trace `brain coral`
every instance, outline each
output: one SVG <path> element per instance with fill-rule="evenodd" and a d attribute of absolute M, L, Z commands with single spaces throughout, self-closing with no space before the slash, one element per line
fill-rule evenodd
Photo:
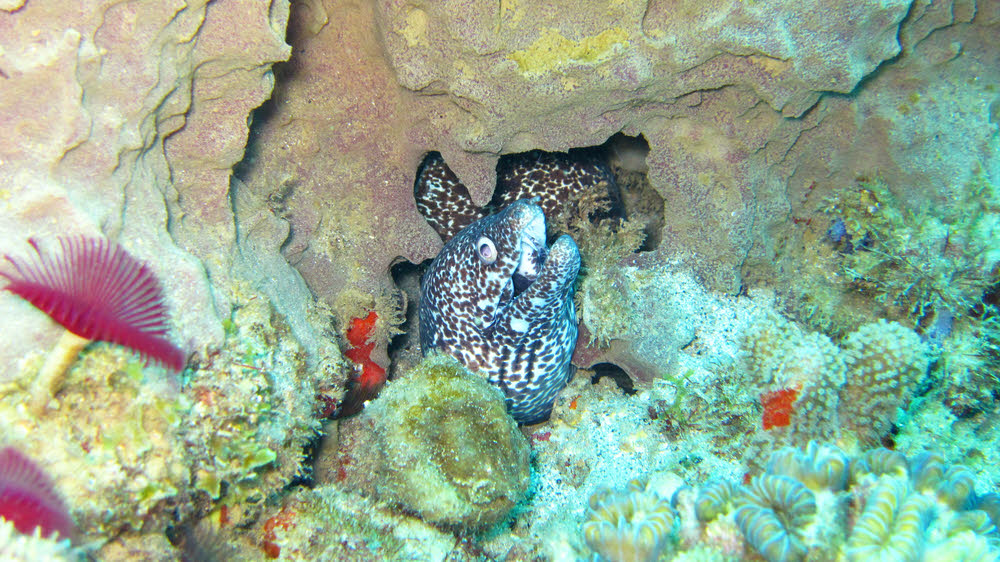
<path fill-rule="evenodd" d="M 632 561 L 637 562 L 657 560 L 674 533 L 676 516 L 668 500 L 649 489 L 646 481 L 638 479 L 630 482 L 624 491 L 602 489 L 590 497 L 590 510 L 583 526 L 583 532 L 586 542 L 602 559 L 617 562 Z"/>
<path fill-rule="evenodd" d="M 377 491 L 383 498 L 419 515 L 424 521 L 460 531 L 475 531 L 489 526 L 503 519 L 527 491 L 530 476 L 528 443 L 506 412 L 502 393 L 483 379 L 471 373 L 451 357 L 432 355 L 391 383 L 364 411 L 365 421 L 373 423 L 378 445 L 383 454 Z"/>
<path fill-rule="evenodd" d="M 798 560 L 803 558 L 807 551 L 802 535 L 817 513 L 815 495 L 801 483 L 791 477 L 765 474 L 754 478 L 736 501 L 739 505 L 734 514 L 737 524 L 749 543 L 768 560 Z"/>

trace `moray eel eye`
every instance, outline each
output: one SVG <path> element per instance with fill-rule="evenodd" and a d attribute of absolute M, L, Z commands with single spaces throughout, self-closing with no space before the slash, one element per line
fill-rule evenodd
<path fill-rule="evenodd" d="M 494 242 L 486 236 L 482 236 L 477 242 L 478 256 L 486 265 L 490 265 L 494 263 L 498 256 Z"/>

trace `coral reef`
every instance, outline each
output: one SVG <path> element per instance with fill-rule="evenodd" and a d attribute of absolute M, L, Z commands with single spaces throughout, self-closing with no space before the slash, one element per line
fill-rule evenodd
<path fill-rule="evenodd" d="M 684 482 L 715 482 L 677 493 L 660 559 L 906 557 L 919 550 L 928 559 L 996 560 L 997 497 L 974 493 L 996 479 L 997 441 L 996 185 L 1000 185 L 997 42 L 1000 7 L 996 2 L 859 0 L 832 11 L 821 0 L 482 3 L 201 0 L 174 3 L 89 0 L 74 4 L 0 0 L 0 240 L 12 256 L 30 253 L 26 237 L 103 236 L 143 262 L 163 283 L 164 304 L 173 312 L 172 339 L 192 356 L 179 379 L 113 345 L 97 342 L 80 352 L 41 419 L 25 407 L 31 383 L 59 334 L 50 322 L 11 294 L 0 294 L 5 341 L 0 350 L 0 430 L 5 443 L 31 453 L 53 478 L 93 558 L 485 559 L 579 559 L 594 555 L 581 528 L 591 494 L 648 474 L 642 493 L 666 498 Z M 439 150 L 479 207 L 491 200 L 499 155 L 600 145 L 620 133 L 648 144 L 636 161 L 613 154 L 618 183 L 649 186 L 627 223 L 582 224 L 583 210 L 601 207 L 593 192 L 578 194 L 577 215 L 559 218 L 579 241 L 587 273 L 577 294 L 584 322 L 575 359 L 584 368 L 557 399 L 551 420 L 521 435 L 506 417 L 495 391 L 479 381 L 413 391 L 404 367 L 419 355 L 414 332 L 393 341 L 408 305 L 391 281 L 391 267 L 404 266 L 416 277 L 441 244 L 417 211 L 411 187 L 422 155 Z M 396 374 L 399 394 L 325 426 L 334 461 L 309 489 L 308 460 L 323 418 L 342 395 L 349 372 L 336 344 L 360 358 L 365 382 Z M 0 558 L 78 558 L 68 545 L 22 534 L 0 521 Z M 853 452 L 880 439 L 900 449 L 848 456 L 827 445 L 778 453 L 762 475 L 756 467 L 777 442 L 803 444 L 817 436 Z M 772 309 L 793 315 L 807 330 L 777 321 L 744 335 Z M 739 347 L 745 340 L 754 368 L 739 369 Z M 538 474 L 527 497 L 529 447 Z M 445 489 L 455 506 L 425 501 Z M 500 446 L 475 435 L 487 425 Z M 383 445 L 405 442 L 409 458 Z M 943 453 L 919 456 L 931 440 Z M 374 312 L 374 327 L 352 330 Z M 275 89 L 272 103 L 248 117 Z"/>
<path fill-rule="evenodd" d="M 929 349 L 916 333 L 894 322 L 881 321 L 865 325 L 848 335 L 839 347 L 822 334 L 804 332 L 790 321 L 776 315 L 770 315 L 763 318 L 745 334 L 746 368 L 764 403 L 764 425 L 770 438 L 803 444 L 813 439 L 839 440 L 850 448 L 852 442 L 871 446 L 888 434 L 896 418 L 897 409 L 906 407 L 914 391 L 926 377 L 930 361 Z M 794 401 L 785 404 L 779 424 L 774 422 L 777 416 L 766 399 L 785 389 L 794 389 Z"/>
<path fill-rule="evenodd" d="M 304 350 L 292 336 L 285 318 L 274 310 L 270 303 L 245 287 L 234 299 L 237 308 L 227 326 L 227 345 L 199 366 L 185 382 L 184 395 L 190 405 L 183 415 L 183 438 L 187 446 L 186 459 L 191 465 L 194 476 L 192 487 L 218 499 L 225 490 L 225 502 L 234 503 L 286 484 L 305 470 L 302 464 L 305 446 L 318 432 L 316 389 L 330 379 L 332 370 L 340 368 L 336 358 L 327 357 L 321 364 L 324 368 L 311 368 Z"/>
<path fill-rule="evenodd" d="M 920 561 L 931 554 L 959 560 L 1000 560 L 1000 548 L 996 547 L 995 494 L 978 495 L 969 472 L 960 466 L 946 467 L 940 456 L 926 453 L 911 460 L 886 449 L 872 449 L 852 459 L 832 445 L 810 442 L 805 449 L 786 448 L 773 453 L 765 473 L 752 477 L 748 486 L 720 483 L 705 484 L 696 492 L 682 485 L 673 494 L 674 517 L 681 518 L 675 551 L 667 559 L 683 560 L 695 553 L 701 559 L 750 554 L 737 544 L 744 543 L 769 562 L 782 562 L 823 559 Z"/>
<path fill-rule="evenodd" d="M 6 337 L 0 355 L 0 424 L 7 444 L 36 453 L 65 497 L 84 542 L 113 558 L 125 544 L 164 550 L 164 526 L 199 516 L 215 501 L 258 501 L 300 474 L 304 446 L 319 427 L 313 416 L 318 381 L 334 386 L 345 379 L 336 345 L 315 339 L 329 319 L 306 309 L 309 291 L 276 250 L 281 226 L 272 213 L 268 222 L 245 197 L 229 198 L 231 168 L 242 156 L 249 129 L 248 113 L 268 96 L 274 83 L 270 65 L 291 53 L 284 41 L 288 2 L 123 3 L 89 0 L 71 7 L 34 3 L 0 9 L 0 82 L 0 121 L 10 133 L 0 138 L 0 155 L 5 172 L 0 180 L 0 236 L 11 255 L 27 255 L 24 238 L 62 236 L 102 237 L 142 262 L 163 285 L 163 306 L 172 311 L 172 337 L 195 357 L 179 380 L 155 365 L 145 368 L 125 351 L 100 343 L 89 345 L 67 372 L 43 420 L 22 405 L 42 364 L 41 350 L 51 349 L 59 334 L 52 323 L 6 292 L 0 299 Z M 245 212 L 239 230 L 233 215 L 234 206 Z"/>
<path fill-rule="evenodd" d="M 330 376 L 323 369 L 309 370 L 305 354 L 267 300 L 249 290 L 233 300 L 240 305 L 227 325 L 228 345 L 188 372 L 182 387 L 161 368 L 145 367 L 125 349 L 102 343 L 89 346 L 70 369 L 56 408 L 38 419 L 20 402 L 43 358 L 37 354 L 24 365 L 18 385 L 0 395 L 0 429 L 10 444 L 37 452 L 65 497 L 83 540 L 98 543 L 127 532 L 160 530 L 197 512 L 196 504 L 218 498 L 235 505 L 250 498 L 259 498 L 291 481 L 302 469 L 303 447 L 320 427 L 314 416 L 317 381 Z"/>
<path fill-rule="evenodd" d="M 480 530 L 501 521 L 524 496 L 529 485 L 528 444 L 506 412 L 502 393 L 449 356 L 432 355 L 384 388 L 380 396 L 366 407 L 357 424 L 371 427 L 370 443 L 351 443 L 356 455 L 376 456 L 366 462 L 374 463 L 375 478 L 374 487 L 380 497 L 416 514 L 426 522 L 465 532 Z"/>

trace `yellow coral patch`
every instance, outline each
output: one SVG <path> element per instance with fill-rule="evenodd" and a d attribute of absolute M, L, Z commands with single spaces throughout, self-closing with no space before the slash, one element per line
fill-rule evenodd
<path fill-rule="evenodd" d="M 413 8 L 407 14 L 405 27 L 399 31 L 400 35 L 405 39 L 409 47 L 420 45 L 427 46 L 426 33 L 428 18 L 426 12 L 417 8 Z"/>
<path fill-rule="evenodd" d="M 517 63 L 521 72 L 527 75 L 538 75 L 553 71 L 570 64 L 598 64 L 611 58 L 617 47 L 628 44 L 629 38 L 625 30 L 616 27 L 604 31 L 597 35 L 574 41 L 563 36 L 558 30 L 546 29 L 539 38 L 527 48 L 510 54 L 509 58 Z"/>

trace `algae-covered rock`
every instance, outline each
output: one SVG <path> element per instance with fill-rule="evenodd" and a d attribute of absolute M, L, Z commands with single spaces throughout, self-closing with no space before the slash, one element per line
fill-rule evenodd
<path fill-rule="evenodd" d="M 464 531 L 481 529 L 500 521 L 524 495 L 529 485 L 529 446 L 513 421 L 506 412 L 501 392 L 448 356 L 431 356 L 388 386 L 365 411 L 364 416 L 373 421 L 376 440 L 383 456 L 384 466 L 376 486 L 380 496 L 416 513 L 427 522 Z"/>

